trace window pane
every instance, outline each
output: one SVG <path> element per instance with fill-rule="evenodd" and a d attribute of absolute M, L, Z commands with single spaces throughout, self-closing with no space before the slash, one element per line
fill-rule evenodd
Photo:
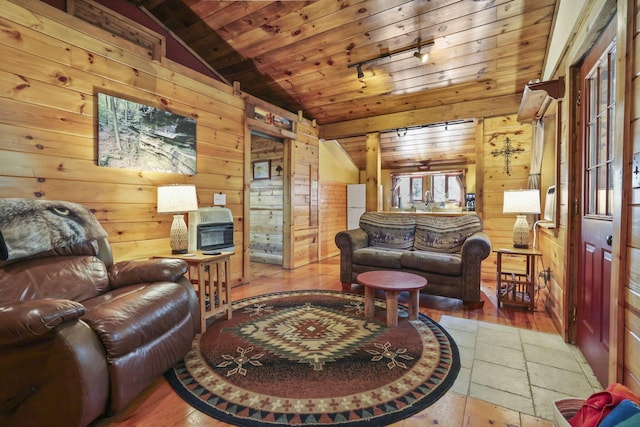
<path fill-rule="evenodd" d="M 605 110 L 604 114 L 598 119 L 598 124 L 597 145 L 598 153 L 597 164 L 601 165 L 607 161 L 609 152 L 608 147 L 608 137 L 609 133 L 608 128 L 607 114 L 608 110 Z"/>
<path fill-rule="evenodd" d="M 598 114 L 604 113 L 608 109 L 609 95 L 608 97 L 609 89 L 608 58 L 605 58 L 601 65 L 599 72 L 599 76 L 598 89 L 599 93 L 598 100 Z"/>
<path fill-rule="evenodd" d="M 608 215 L 612 215 L 613 211 L 612 206 L 613 208 L 613 174 L 612 170 L 611 163 L 607 164 L 608 186 L 608 198 L 607 203 L 608 201 L 606 213 Z"/>
<path fill-rule="evenodd" d="M 597 190 L 596 213 L 599 215 L 607 215 L 608 187 L 609 189 L 608 182 L 607 166 L 602 166 L 597 169 Z"/>
<path fill-rule="evenodd" d="M 596 171 L 597 170 L 593 169 L 586 172 L 586 179 L 585 188 L 586 186 L 585 196 L 587 199 L 585 205 L 585 214 L 594 214 L 596 211 L 595 205 L 596 197 L 595 198 L 596 190 Z"/>
<path fill-rule="evenodd" d="M 597 114 L 597 83 L 592 76 L 587 81 L 589 93 L 587 95 L 589 100 L 588 107 L 589 109 L 587 113 L 588 121 L 592 123 Z"/>
<path fill-rule="evenodd" d="M 432 177 L 433 199 L 434 202 L 445 202 L 445 175 L 436 175 Z"/>
<path fill-rule="evenodd" d="M 461 192 L 460 183 L 459 179 L 455 176 L 449 176 L 448 179 L 448 200 L 461 201 Z"/>
<path fill-rule="evenodd" d="M 615 50 L 610 53 L 610 77 L 609 81 L 610 87 L 609 91 L 610 97 L 609 104 L 608 102 L 609 108 L 608 107 L 609 114 L 608 118 L 609 128 L 608 159 L 612 159 L 612 152 L 611 152 L 613 145 L 612 143 L 614 139 L 615 107 L 615 77 L 616 71 L 615 54 Z"/>

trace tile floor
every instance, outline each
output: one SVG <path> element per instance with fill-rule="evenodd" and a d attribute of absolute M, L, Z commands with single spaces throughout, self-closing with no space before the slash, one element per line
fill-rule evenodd
<path fill-rule="evenodd" d="M 454 339 L 459 349 L 461 360 L 461 370 L 451 391 L 483 400 L 503 407 L 548 420 L 552 419 L 552 402 L 556 399 L 567 397 L 587 397 L 602 388 L 583 356 L 575 346 L 567 344 L 557 335 L 444 315 L 438 323 L 446 329 Z"/>

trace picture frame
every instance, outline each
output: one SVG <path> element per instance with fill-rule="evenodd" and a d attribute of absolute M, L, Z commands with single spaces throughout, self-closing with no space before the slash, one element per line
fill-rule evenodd
<path fill-rule="evenodd" d="M 97 129 L 98 135 L 97 162 L 99 166 L 172 173 L 194 176 L 196 173 L 196 118 L 178 114 L 174 112 L 105 93 L 97 93 L 98 111 Z"/>
<path fill-rule="evenodd" d="M 270 179 L 271 177 L 270 160 L 263 160 L 259 161 L 253 161 L 253 180 L 266 179 Z"/>
<path fill-rule="evenodd" d="M 416 178 L 411 178 L 410 182 L 411 188 L 411 200 L 414 201 L 419 201 L 423 200 L 422 187 L 423 182 L 422 177 L 418 177 Z"/>

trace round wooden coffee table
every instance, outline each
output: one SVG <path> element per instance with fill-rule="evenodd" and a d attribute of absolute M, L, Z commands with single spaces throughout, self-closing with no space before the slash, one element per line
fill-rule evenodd
<path fill-rule="evenodd" d="M 387 324 L 388 327 L 397 327 L 398 323 L 398 301 L 397 297 L 400 292 L 409 291 L 410 295 L 409 302 L 409 318 L 415 321 L 418 317 L 419 301 L 419 291 L 427 285 L 427 280 L 419 275 L 405 272 L 395 271 L 384 271 L 371 271 L 359 274 L 356 279 L 357 283 L 363 285 L 365 289 L 365 317 L 372 318 L 374 314 L 375 307 L 374 303 L 375 297 L 375 290 L 382 290 L 386 292 Z"/>

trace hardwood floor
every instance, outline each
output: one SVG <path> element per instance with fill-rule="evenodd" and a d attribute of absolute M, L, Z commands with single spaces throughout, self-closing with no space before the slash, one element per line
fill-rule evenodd
<path fill-rule="evenodd" d="M 394 424 L 398 427 L 437 425 L 441 427 L 511 426 L 534 427 L 552 427 L 552 422 L 513 411 L 450 391 L 436 403 L 418 414 Z M 211 427 L 228 426 L 229 424 L 216 420 L 196 410 L 186 403 L 173 391 L 164 378 L 160 378 L 143 393 L 124 411 L 112 417 L 101 419 L 93 423 L 91 427 L 116 426 L 204 426 Z M 283 270 L 278 266 L 259 264 L 252 265 L 253 278 L 250 283 L 233 288 L 233 300 L 256 295 L 287 290 L 319 289 L 340 290 L 339 272 L 339 257 L 334 257 L 318 263 L 291 270 Z M 466 310 L 460 301 L 421 294 L 420 311 L 436 321 L 443 315 L 455 316 L 507 325 L 544 332 L 558 333 L 548 315 L 542 310 L 531 312 L 518 308 L 496 308 L 495 283 L 483 283 L 484 309 Z M 354 284 L 352 292 L 363 293 L 362 288 Z M 538 301 L 538 307 L 543 307 L 543 301 Z"/>

